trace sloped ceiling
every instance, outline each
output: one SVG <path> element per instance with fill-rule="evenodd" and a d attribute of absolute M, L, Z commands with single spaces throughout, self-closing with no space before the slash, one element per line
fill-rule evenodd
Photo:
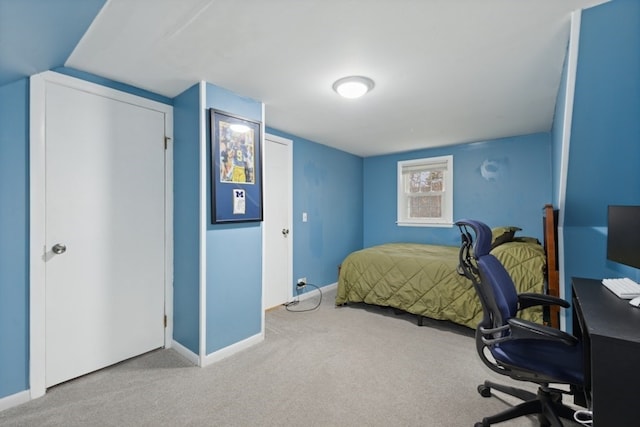
<path fill-rule="evenodd" d="M 0 0 L 0 86 L 43 71 L 62 66 L 107 0 Z"/>
<path fill-rule="evenodd" d="M 550 130 L 569 35 L 571 11 L 605 2 L 601 0 L 334 0 L 312 1 L 286 0 L 108 0 L 66 61 L 67 66 L 149 90 L 172 98 L 197 82 L 203 80 L 265 103 L 265 125 L 362 156 L 367 156 L 539 132 Z M 81 31 L 88 18 L 84 1 L 54 0 L 50 2 L 25 0 L 33 6 L 54 3 L 47 26 L 34 19 L 27 26 L 47 40 L 42 50 L 56 49 L 49 33 L 62 22 L 70 33 Z M 349 75 L 365 75 L 375 80 L 375 89 L 358 100 L 341 99 L 331 90 L 334 80 Z M 19 58 L 21 72 L 40 71 L 39 58 L 12 51 L 8 57 Z M 60 43 L 67 46 L 74 37 L 65 32 Z M 91 1 L 93 9 L 101 2 Z M 19 31 L 17 23 L 10 32 Z"/>

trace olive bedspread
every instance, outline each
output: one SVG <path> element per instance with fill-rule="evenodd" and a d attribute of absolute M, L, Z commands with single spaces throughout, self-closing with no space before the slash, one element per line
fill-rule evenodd
<path fill-rule="evenodd" d="M 405 243 L 391 243 L 356 251 L 347 256 L 341 265 L 335 305 L 350 303 L 363 303 L 396 308 L 410 313 L 435 319 L 451 321 L 474 329 L 482 318 L 482 308 L 471 281 L 457 273 L 459 247 Z M 519 293 L 526 292 L 544 293 L 546 256 L 543 247 L 534 239 L 523 238 L 519 240 L 504 243 L 494 248 L 491 253 L 501 261 L 513 279 Z M 542 324 L 542 308 L 535 307 L 523 311 L 521 317 Z"/>

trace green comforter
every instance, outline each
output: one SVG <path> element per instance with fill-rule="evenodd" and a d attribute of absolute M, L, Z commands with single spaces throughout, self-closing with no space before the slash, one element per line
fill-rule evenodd
<path fill-rule="evenodd" d="M 337 306 L 353 301 L 396 308 L 414 314 L 454 322 L 474 329 L 482 319 L 482 308 L 471 281 L 456 272 L 459 247 L 403 243 L 391 243 L 356 251 L 347 256 L 341 266 L 336 299 Z M 530 241 L 507 242 L 493 249 L 491 253 L 502 262 L 516 284 L 518 292 L 544 293 L 546 256 L 541 245 Z M 525 319 L 542 323 L 542 310 L 538 306 L 523 311 L 521 316 Z"/>

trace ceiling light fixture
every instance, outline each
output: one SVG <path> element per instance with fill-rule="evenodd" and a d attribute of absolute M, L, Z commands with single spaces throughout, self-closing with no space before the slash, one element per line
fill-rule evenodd
<path fill-rule="evenodd" d="M 359 98 L 374 88 L 374 82 L 369 78 L 361 76 L 348 76 L 350 77 L 345 77 L 338 80 L 333 84 L 333 89 L 340 95 L 348 99 Z"/>

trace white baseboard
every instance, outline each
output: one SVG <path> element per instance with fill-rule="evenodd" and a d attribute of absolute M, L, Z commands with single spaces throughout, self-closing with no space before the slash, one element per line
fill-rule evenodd
<path fill-rule="evenodd" d="M 175 350 L 179 354 L 186 359 L 198 367 L 200 365 L 199 360 L 199 356 L 181 344 L 174 340 L 172 342 L 171 348 Z"/>
<path fill-rule="evenodd" d="M 219 361 L 248 348 L 253 346 L 263 341 L 264 339 L 264 333 L 259 333 L 255 335 L 239 342 L 209 354 L 204 357 L 201 366 L 204 367 Z"/>
<path fill-rule="evenodd" d="M 306 287 L 307 291 L 298 295 L 298 300 L 301 301 L 317 296 L 318 292 L 316 288 L 308 286 Z M 324 293 L 330 291 L 337 288 L 337 282 L 331 284 L 320 287 L 318 288 Z"/>
<path fill-rule="evenodd" d="M 0 399 L 0 411 L 2 411 L 22 404 L 27 402 L 31 400 L 31 394 L 29 390 L 26 390 L 21 392 L 1 398 Z"/>
<path fill-rule="evenodd" d="M 181 344 L 174 340 L 172 343 L 172 347 L 176 352 L 196 366 L 204 367 L 214 363 L 250 347 L 263 341 L 264 339 L 264 333 L 260 333 L 234 344 L 207 355 L 201 360 L 199 356 Z"/>

